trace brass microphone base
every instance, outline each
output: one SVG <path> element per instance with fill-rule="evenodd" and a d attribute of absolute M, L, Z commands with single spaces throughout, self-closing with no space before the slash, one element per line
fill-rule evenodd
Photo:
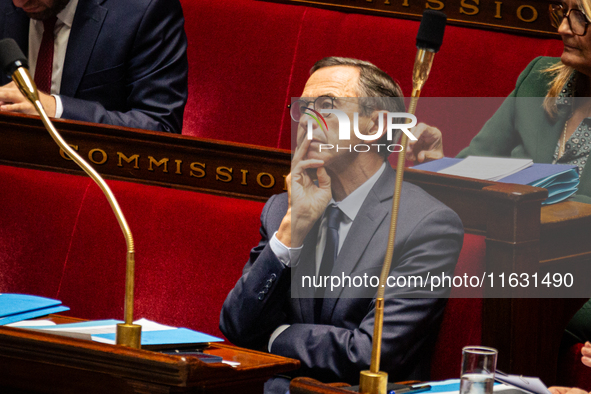
<path fill-rule="evenodd" d="M 133 324 L 127 324 L 121 323 L 117 324 L 116 335 L 116 344 L 133 348 L 140 349 L 141 345 L 141 325 Z"/>
<path fill-rule="evenodd" d="M 388 374 L 385 372 L 379 371 L 375 373 L 368 370 L 360 371 L 360 388 L 359 392 L 365 394 L 386 394 L 387 390 Z"/>

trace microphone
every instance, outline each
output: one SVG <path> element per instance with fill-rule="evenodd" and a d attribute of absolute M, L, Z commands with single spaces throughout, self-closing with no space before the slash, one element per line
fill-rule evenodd
<path fill-rule="evenodd" d="M 423 15 L 416 40 L 417 51 L 413 71 L 413 88 L 412 97 L 418 97 L 429 75 L 433 62 L 434 54 L 438 52 L 442 43 L 447 18 L 445 14 L 441 12 L 432 10 L 426 10 Z M 409 112 L 414 114 L 414 110 Z"/>
<path fill-rule="evenodd" d="M 387 390 L 388 373 L 379 370 L 380 365 L 385 295 L 385 286 L 390 270 L 394 249 L 401 192 L 405 160 L 405 153 L 403 149 L 398 155 L 390 225 L 390 230 L 387 248 L 380 277 L 376 298 L 375 306 L 374 329 L 372 341 L 372 351 L 370 369 L 360 372 L 360 392 L 367 394 L 386 394 Z M 423 15 L 416 41 L 417 50 L 413 72 L 413 88 L 408 113 L 414 115 L 420 93 L 428 77 L 433 61 L 434 54 L 438 51 L 442 43 L 445 26 L 447 18 L 445 14 L 431 10 L 426 10 Z M 406 149 L 408 136 L 403 133 L 400 143 Z"/>
<path fill-rule="evenodd" d="M 36 86 L 29 73 L 28 68 L 28 62 L 18 45 L 13 39 L 8 38 L 0 40 L 0 70 L 12 78 L 17 85 L 22 94 L 36 107 L 36 101 L 40 105 L 38 92 Z"/>
<path fill-rule="evenodd" d="M 133 304 L 135 259 L 134 242 L 130 229 L 118 203 L 111 190 L 104 180 L 76 151 L 72 149 L 60 135 L 47 115 L 39 98 L 37 88 L 29 73 L 27 60 L 16 42 L 12 39 L 2 39 L 0 43 L 0 70 L 10 76 L 21 92 L 34 106 L 48 132 L 61 149 L 93 179 L 102 190 L 112 209 L 118 221 L 126 240 L 127 249 L 126 282 L 124 313 L 124 323 L 117 324 L 116 339 L 116 344 L 135 348 L 141 348 L 141 325 L 133 324 Z"/>
<path fill-rule="evenodd" d="M 0 66 L 3 71 L 10 75 L 20 67 L 28 68 L 28 62 L 26 58 L 16 43 L 13 39 L 8 38 L 0 40 Z"/>

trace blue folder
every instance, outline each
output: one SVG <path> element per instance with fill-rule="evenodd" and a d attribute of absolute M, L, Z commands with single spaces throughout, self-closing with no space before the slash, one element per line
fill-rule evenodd
<path fill-rule="evenodd" d="M 170 330 L 148 331 L 142 331 L 141 336 L 141 346 L 157 346 L 174 345 L 195 344 L 199 344 L 215 342 L 223 342 L 223 339 L 210 335 L 185 328 L 178 328 Z M 94 337 L 101 337 L 107 339 L 115 340 L 115 333 L 109 334 L 98 334 L 92 336 Z"/>
<path fill-rule="evenodd" d="M 3 325 L 23 320 L 44 316 L 52 313 L 56 313 L 69 310 L 68 307 L 61 305 L 61 301 L 43 297 L 23 294 L 0 294 L 0 325 Z"/>
<path fill-rule="evenodd" d="M 547 205 L 560 202 L 575 194 L 578 189 L 579 181 L 578 167 L 575 165 L 535 163 L 533 165 L 516 173 L 498 180 L 498 182 L 519 184 L 547 188 L 549 196 L 542 204 Z M 441 159 L 417 165 L 412 168 L 432 172 L 437 172 L 458 163 L 464 159 L 456 158 L 443 158 Z"/>

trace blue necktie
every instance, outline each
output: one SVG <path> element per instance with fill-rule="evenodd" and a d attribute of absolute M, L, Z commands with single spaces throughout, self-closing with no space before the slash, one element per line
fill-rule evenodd
<path fill-rule="evenodd" d="M 323 277 L 331 274 L 338 253 L 339 237 L 338 233 L 340 224 L 342 220 L 343 213 L 336 205 L 332 204 L 327 207 L 325 214 L 327 219 L 326 242 L 319 271 L 319 280 Z M 322 308 L 325 289 L 324 287 L 319 287 L 316 292 L 315 297 L 316 297 L 314 305 L 315 321 L 316 323 L 320 323 L 320 319 Z"/>

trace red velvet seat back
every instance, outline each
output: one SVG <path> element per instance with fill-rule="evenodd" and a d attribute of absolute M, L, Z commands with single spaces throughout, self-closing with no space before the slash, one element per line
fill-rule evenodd
<path fill-rule="evenodd" d="M 86 192 L 90 180 L 78 177 L 72 177 L 50 172 L 29 170 L 0 165 L 0 293 L 13 292 L 27 293 L 54 298 L 58 296 L 61 280 L 71 246 L 70 241 L 79 212 L 80 206 Z M 59 193 L 51 192 L 57 184 L 62 188 Z"/>
<path fill-rule="evenodd" d="M 61 299 L 71 310 L 68 314 L 87 319 L 123 318 L 123 311 L 126 245 L 118 224 L 100 189 L 85 177 L 0 166 L 0 178 L 5 186 L 0 193 L 2 204 L 0 211 L 0 292 L 28 293 Z M 188 327 L 219 336 L 219 312 L 224 299 L 239 277 L 248 258 L 249 247 L 257 243 L 262 203 L 125 182 L 109 181 L 109 185 L 118 199 L 135 239 L 136 265 L 135 318 L 144 317 L 166 324 Z"/>
<path fill-rule="evenodd" d="M 482 345 L 482 298 L 457 298 L 467 294 L 463 293 L 466 289 L 453 287 L 450 299 L 448 301 L 432 360 L 431 379 L 436 380 L 459 378 L 460 372 L 462 348 L 469 345 Z M 454 275 L 482 276 L 485 269 L 485 240 L 484 236 L 465 234 L 463 246 Z M 479 288 L 480 297 L 483 293 Z"/>
<path fill-rule="evenodd" d="M 288 149 L 290 145 L 290 120 L 286 107 L 291 98 L 301 94 L 310 69 L 316 61 L 328 56 L 345 56 L 371 61 L 399 81 L 406 95 L 411 91 L 411 75 L 416 51 L 415 42 L 419 22 L 400 19 L 331 11 L 299 5 L 278 4 L 256 0 L 181 0 L 186 20 L 185 28 L 189 42 L 189 101 L 186 108 L 183 134 Z M 431 75 L 422 93 L 422 97 L 505 97 L 512 91 L 519 74 L 535 56 L 559 56 L 563 47 L 560 39 L 544 39 L 448 25 L 442 47 L 436 57 Z M 446 150 L 453 154 L 466 145 L 480 125 L 452 131 L 446 136 Z"/>
<path fill-rule="evenodd" d="M 141 185 L 127 182 L 109 182 L 118 198 L 136 239 L 136 317 L 144 317 L 166 324 L 188 327 L 216 335 L 221 335 L 218 328 L 221 306 L 228 293 L 240 276 L 244 265 L 248 258 L 249 245 L 255 245 L 259 239 L 258 230 L 263 203 L 185 191 Z M 62 299 L 69 300 L 73 313 L 91 319 L 122 316 L 125 264 L 125 244 L 117 223 L 99 189 L 92 186 L 82 208 L 78 225 L 73 237 L 73 247 L 61 294 Z M 93 283 L 89 288 L 77 282 L 85 277 Z M 94 292 L 103 292 L 102 296 L 93 299 Z M 90 254 L 90 241 L 96 246 Z M 79 301 L 81 290 L 85 293 Z"/>

